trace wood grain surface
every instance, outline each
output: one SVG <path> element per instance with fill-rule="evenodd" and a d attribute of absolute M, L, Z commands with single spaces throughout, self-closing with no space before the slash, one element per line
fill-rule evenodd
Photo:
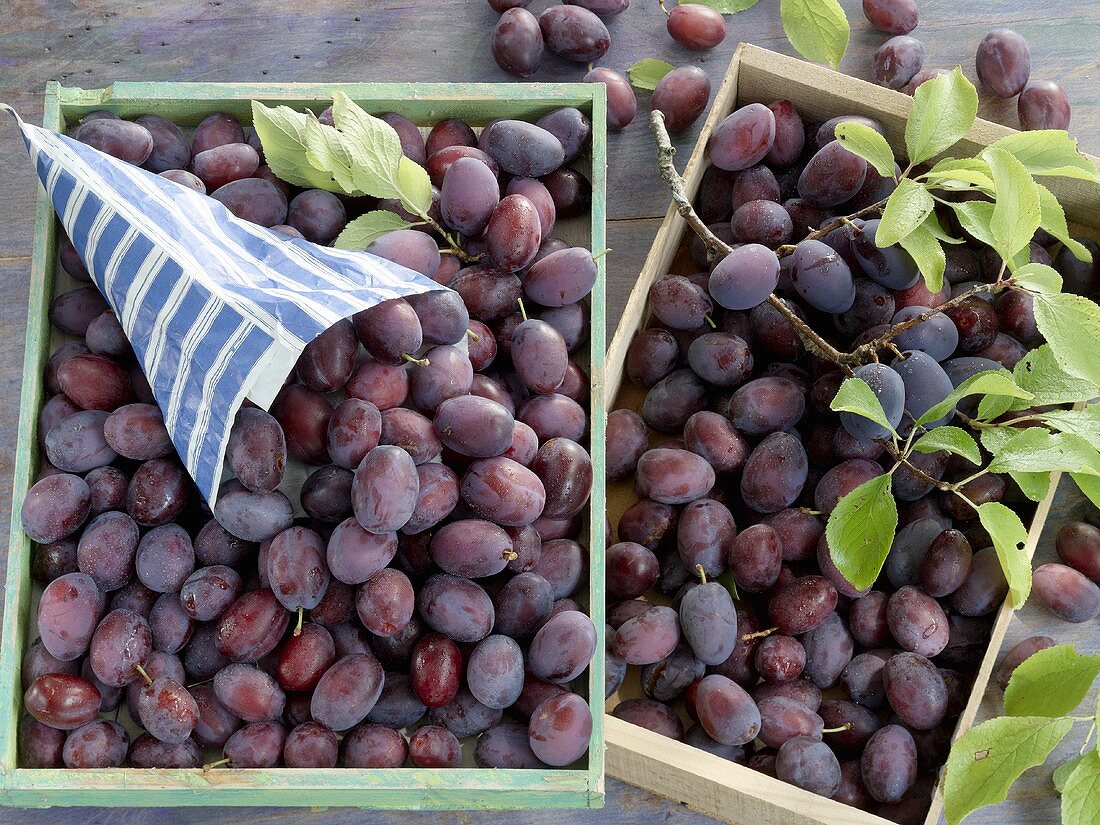
<path fill-rule="evenodd" d="M 510 81 L 489 55 L 488 38 L 497 16 L 484 0 L 159 0 L 0 0 L 0 97 L 33 123 L 40 119 L 44 82 L 53 79 L 72 86 L 99 87 L 117 80 L 292 81 Z M 1005 24 L 1021 32 L 1031 44 L 1034 78 L 1057 80 L 1066 89 L 1074 108 L 1071 129 L 1089 153 L 1100 154 L 1100 93 L 1096 81 L 1100 47 L 1100 4 L 1092 0 L 981 0 L 975 3 L 921 0 L 922 25 L 913 33 L 927 44 L 927 67 L 949 68 L 959 63 L 973 80 L 973 49 L 989 29 Z M 25 319 L 36 180 L 11 122 L 0 121 L 0 399 L 0 501 L 9 502 Z M 668 203 L 653 166 L 654 149 L 645 121 L 649 97 L 639 96 L 639 119 L 609 140 L 609 238 L 608 329 L 613 330 Z M 614 45 L 599 64 L 623 70 L 641 57 L 660 57 L 678 65 L 691 63 L 706 69 L 716 89 L 736 45 L 742 40 L 791 54 L 779 25 L 778 0 L 762 0 L 755 8 L 729 18 L 726 42 L 708 53 L 687 52 L 668 37 L 656 0 L 634 0 L 629 10 L 608 22 Z M 307 816 L 310 823 L 422 823 L 515 823 L 550 824 L 667 822 L 700 825 L 711 820 L 609 778 L 606 809 L 600 813 L 450 814 L 384 814 L 336 809 Z M 80 823 L 295 823 L 308 820 L 301 811 L 195 809 L 88 811 L 45 810 L 32 814 L 37 825 Z M 1057 822 L 1056 803 L 1049 791 L 1049 771 L 1034 770 L 1006 805 L 971 816 L 970 823 Z M 860 0 L 842 0 L 854 31 L 842 72 L 869 79 L 871 52 L 888 37 L 871 29 L 860 12 Z M 1087 633 L 1095 650 L 1096 626 L 1068 626 L 1043 617 L 1032 609 L 1010 633 L 1021 637 L 1042 631 L 1061 640 L 1081 641 Z M 533 81 L 579 80 L 585 68 L 548 54 Z M 982 99 L 981 115 L 1011 126 L 1017 125 L 1014 102 Z M 698 128 L 678 136 L 676 143 L 686 160 Z M 28 822 L 26 812 L 0 811 L 0 822 Z M 989 713 L 999 709 L 1000 696 L 989 696 Z M 535 0 L 530 9 L 538 14 L 549 0 Z M 1052 546 L 1052 531 L 1039 551 Z"/>

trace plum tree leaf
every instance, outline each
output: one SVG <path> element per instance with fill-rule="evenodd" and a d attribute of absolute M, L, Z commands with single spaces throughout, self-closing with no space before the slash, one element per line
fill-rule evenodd
<path fill-rule="evenodd" d="M 341 135 L 335 128 L 322 124 L 315 118 L 309 118 L 305 124 L 304 133 L 306 144 L 306 158 L 314 168 L 328 172 L 339 187 L 338 191 L 346 193 L 362 193 L 356 184 L 355 161 L 352 157 Z"/>
<path fill-rule="evenodd" d="M 991 193 L 994 188 L 994 183 L 987 163 L 979 158 L 960 159 L 948 158 L 936 163 L 933 167 L 920 178 L 934 182 L 937 188 L 956 190 L 963 190 L 975 187 Z"/>
<path fill-rule="evenodd" d="M 933 210 L 935 205 L 932 197 L 922 185 L 908 178 L 904 178 L 899 183 L 898 187 L 890 196 L 885 207 L 880 224 L 875 234 L 876 245 L 881 248 L 893 246 L 922 226 L 928 216 Z"/>
<path fill-rule="evenodd" d="M 1070 433 L 1078 436 L 1089 442 L 1095 449 L 1100 450 L 1100 404 L 1091 404 L 1079 410 L 1056 410 L 1036 416 L 1039 421 L 1061 432 Z"/>
<path fill-rule="evenodd" d="M 1012 783 L 1025 771 L 1043 763 L 1072 727 L 1072 719 L 1037 717 L 1006 717 L 986 721 L 963 734 L 953 746 L 947 763 L 944 783 L 945 815 L 948 825 L 957 825 L 973 810 L 1004 801 Z"/>
<path fill-rule="evenodd" d="M 1071 477 L 1080 490 L 1095 506 L 1100 507 L 1100 477 L 1083 474 L 1070 473 Z"/>
<path fill-rule="evenodd" d="M 1025 288 L 1029 291 L 1047 293 L 1059 293 L 1062 288 L 1062 276 L 1051 267 L 1040 263 L 1028 263 L 1018 268 L 1013 274 L 1012 278 L 1016 285 Z"/>
<path fill-rule="evenodd" d="M 830 405 L 831 409 L 836 412 L 850 412 L 875 422 L 890 431 L 894 431 L 878 398 L 869 385 L 859 377 L 852 377 L 847 379 L 842 383 Z"/>
<path fill-rule="evenodd" d="M 920 437 L 912 446 L 915 451 L 923 453 L 930 453 L 944 450 L 960 456 L 978 466 L 981 462 L 981 452 L 973 437 L 966 431 L 960 428 L 952 426 L 942 426 L 929 431 Z"/>
<path fill-rule="evenodd" d="M 951 412 L 959 401 L 968 396 L 993 394 L 1030 399 L 1032 394 L 1016 385 L 1011 374 L 1003 370 L 991 370 L 978 373 L 965 381 L 956 388 L 942 401 L 932 407 L 917 419 L 916 423 L 919 425 L 940 419 Z"/>
<path fill-rule="evenodd" d="M 653 91 L 661 79 L 675 68 L 672 64 L 662 60 L 646 58 L 638 61 L 627 70 L 628 77 L 632 85 L 640 89 Z"/>
<path fill-rule="evenodd" d="M 1033 301 L 1034 314 L 1038 328 L 1046 339 L 1059 366 L 1071 375 L 1090 381 L 1093 385 L 1100 385 L 1100 359 L 1095 356 L 1100 350 L 1100 307 L 1082 296 L 1062 293 L 1035 295 Z"/>
<path fill-rule="evenodd" d="M 994 209 L 994 203 L 982 201 L 965 201 L 949 204 L 957 217 L 962 228 L 968 233 L 980 241 L 990 246 L 994 246 L 996 242 L 991 230 L 991 225 Z"/>
<path fill-rule="evenodd" d="M 836 125 L 835 134 L 842 146 L 867 161 L 882 177 L 893 178 L 895 174 L 895 161 L 892 149 L 886 139 L 877 130 L 857 121 L 846 121 Z"/>
<path fill-rule="evenodd" d="M 1092 254 L 1086 247 L 1070 235 L 1063 208 L 1053 193 L 1046 187 L 1041 184 L 1036 183 L 1040 199 L 1041 217 L 1040 226 L 1053 237 L 1062 242 L 1079 261 L 1092 263 Z"/>
<path fill-rule="evenodd" d="M 1078 150 L 1077 140 L 1063 130 L 1034 130 L 1014 133 L 996 141 L 993 146 L 1011 153 L 1020 161 L 1030 174 L 1037 176 L 1061 176 L 1096 182 L 1100 182 L 1100 172 L 1092 161 Z"/>
<path fill-rule="evenodd" d="M 432 206 L 432 185 L 426 169 L 402 154 L 399 161 L 395 180 L 402 204 L 412 213 L 425 217 Z"/>
<path fill-rule="evenodd" d="M 354 250 L 363 250 L 381 236 L 390 232 L 410 228 L 419 224 L 410 223 L 393 212 L 386 210 L 375 210 L 366 213 L 349 222 L 334 241 L 334 246 L 341 249 Z"/>
<path fill-rule="evenodd" d="M 1033 406 L 1072 403 L 1090 399 L 1099 393 L 1096 386 L 1090 381 L 1071 375 L 1064 371 L 1058 363 L 1050 346 L 1045 344 L 1028 352 L 1013 368 L 1013 377 L 1018 386 L 1029 391 L 1033 395 L 1028 399 L 1023 399 L 1013 406 L 1021 409 Z"/>
<path fill-rule="evenodd" d="M 1004 693 L 1004 710 L 1008 716 L 1044 716 L 1053 717 L 1069 715 L 1084 700 L 1100 671 L 1100 655 L 1078 654 L 1072 645 L 1058 645 L 1037 652 L 1020 664 L 1013 673 Z"/>
<path fill-rule="evenodd" d="M 1053 472 L 1057 471 L 1100 475 L 1100 454 L 1084 437 L 1070 433 L 1052 433 L 1042 427 L 1030 427 L 1023 430 L 1004 443 L 989 465 L 990 472 Z"/>
<path fill-rule="evenodd" d="M 1067 778 L 1062 790 L 1061 816 L 1063 825 L 1095 825 L 1100 807 L 1100 755 L 1094 750 L 1084 756 Z"/>
<path fill-rule="evenodd" d="M 892 475 L 884 474 L 865 482 L 840 499 L 829 517 L 826 528 L 826 538 L 836 566 L 842 575 L 857 589 L 869 588 L 877 578 L 888 554 L 898 523 L 897 506 L 892 494 Z"/>
<path fill-rule="evenodd" d="M 258 101 L 252 101 L 253 125 L 264 149 L 266 162 L 279 178 L 292 184 L 306 188 L 317 188 L 335 192 L 345 191 L 335 182 L 332 176 L 312 165 L 307 156 L 306 131 L 309 116 L 284 106 L 268 107 Z"/>
<path fill-rule="evenodd" d="M 388 123 L 367 113 L 344 93 L 338 91 L 333 94 L 333 120 L 354 163 L 355 182 L 357 187 L 367 194 L 380 198 L 401 198 L 402 194 L 397 181 L 397 176 L 402 156 L 400 141 L 396 131 Z"/>
<path fill-rule="evenodd" d="M 915 91 L 911 114 L 906 123 L 905 140 L 910 164 L 919 164 L 945 151 L 966 135 L 976 119 L 978 100 L 976 89 L 964 76 L 960 67 L 956 67 L 950 74 L 937 77 L 922 83 Z"/>
<path fill-rule="evenodd" d="M 1093 755 L 1095 751 L 1089 752 L 1075 757 L 1063 763 L 1055 769 L 1052 779 L 1056 792 L 1061 795 L 1067 780 L 1074 770 L 1084 758 Z"/>
<path fill-rule="evenodd" d="M 1010 589 L 1014 607 L 1017 609 L 1025 604 L 1031 588 L 1031 570 L 1030 561 L 1023 549 L 1028 537 L 1027 530 L 1016 513 L 999 502 L 988 502 L 978 506 L 977 511 L 981 524 L 989 533 Z"/>
<path fill-rule="evenodd" d="M 899 240 L 899 244 L 915 262 L 930 292 L 937 292 L 942 288 L 946 265 L 946 256 L 940 242 L 929 228 L 929 222 L 935 223 L 934 216 L 930 214 L 923 224 L 915 228 L 907 235 Z"/>
<path fill-rule="evenodd" d="M 834 69 L 838 68 L 846 50 L 850 36 L 850 25 L 838 0 L 780 0 L 780 15 L 784 31 L 791 45 L 805 58 L 812 61 L 826 63 Z"/>
<path fill-rule="evenodd" d="M 1022 248 L 1027 247 L 1039 226 L 1041 218 L 1039 193 L 1036 183 L 1021 162 L 1007 151 L 992 146 L 982 151 L 982 157 L 989 165 L 995 186 L 996 198 L 990 224 L 990 230 L 996 242 L 994 246 L 1004 260 L 1011 260 Z"/>

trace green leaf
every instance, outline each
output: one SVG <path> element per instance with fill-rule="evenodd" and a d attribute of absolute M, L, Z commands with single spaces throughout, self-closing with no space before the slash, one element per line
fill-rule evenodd
<path fill-rule="evenodd" d="M 1005 713 L 1010 716 L 1066 716 L 1073 712 L 1089 692 L 1094 681 L 1100 673 L 1100 656 L 1077 653 L 1072 645 L 1064 644 L 1038 651 L 1023 662 L 1013 672 L 1004 694 Z"/>
<path fill-rule="evenodd" d="M 307 158 L 305 134 L 309 116 L 295 111 L 285 106 L 270 108 L 257 101 L 252 101 L 253 124 L 264 151 L 266 162 L 277 176 L 290 184 L 306 188 L 316 188 L 337 192 L 342 191 L 330 176 L 312 166 Z"/>
<path fill-rule="evenodd" d="M 365 193 L 380 198 L 401 198 L 401 193 L 396 178 L 402 156 L 400 140 L 395 130 L 386 122 L 367 113 L 344 93 L 339 91 L 333 94 L 333 119 L 352 160 L 356 186 Z"/>
<path fill-rule="evenodd" d="M 1086 757 L 1093 755 L 1096 751 L 1090 751 L 1089 753 L 1077 756 L 1061 764 L 1053 773 L 1052 779 L 1057 793 L 1062 794 L 1066 782 L 1073 771 Z"/>
<path fill-rule="evenodd" d="M 1040 472 L 1010 472 L 1010 476 L 1020 487 L 1022 492 L 1032 501 L 1038 502 L 1044 499 L 1049 492 L 1051 481 L 1051 474 Z"/>
<path fill-rule="evenodd" d="M 982 201 L 965 201 L 967 202 L 953 203 L 949 204 L 956 215 L 962 228 L 971 235 L 983 243 L 993 247 L 996 242 L 991 229 L 991 223 L 995 207 L 993 203 Z"/>
<path fill-rule="evenodd" d="M 1040 263 L 1028 263 L 1016 270 L 1012 277 L 1017 286 L 1023 287 L 1033 292 L 1052 293 L 1060 292 L 1062 288 L 1062 276 L 1051 267 Z"/>
<path fill-rule="evenodd" d="M 856 121 L 846 121 L 836 125 L 835 134 L 842 146 L 867 161 L 882 177 L 893 178 L 895 174 L 895 161 L 892 149 L 887 141 L 879 132 L 864 124 Z"/>
<path fill-rule="evenodd" d="M 982 156 L 989 165 L 995 186 L 996 196 L 990 229 L 996 241 L 995 247 L 1005 260 L 1009 260 L 1020 250 L 1027 247 L 1039 226 L 1041 216 L 1039 194 L 1036 184 L 1022 163 L 1006 150 L 990 147 L 982 151 Z"/>
<path fill-rule="evenodd" d="M 942 288 L 944 275 L 946 268 L 946 256 L 940 242 L 929 228 L 929 222 L 935 223 L 933 213 L 922 225 L 917 227 L 906 236 L 900 239 L 899 244 L 915 262 L 930 292 L 937 292 Z"/>
<path fill-rule="evenodd" d="M 731 572 L 727 570 L 718 577 L 717 581 L 725 587 L 730 593 L 732 598 L 736 601 L 740 601 L 739 591 Z"/>
<path fill-rule="evenodd" d="M 923 225 L 937 240 L 947 244 L 957 245 L 965 243 L 965 239 L 952 237 L 941 225 L 937 214 L 933 211 L 926 219 Z"/>
<path fill-rule="evenodd" d="M 929 431 L 919 438 L 913 445 L 913 449 L 922 453 L 930 453 L 944 450 L 963 457 L 978 466 L 981 462 L 981 453 L 977 444 L 969 433 L 960 428 L 952 426 L 942 426 Z"/>
<path fill-rule="evenodd" d="M 1095 385 L 1100 385 L 1100 358 L 1096 357 L 1100 349 L 1100 307 L 1082 296 L 1060 293 L 1034 296 L 1033 305 L 1037 326 L 1049 344 L 1057 363 L 1066 371 L 1072 375 L 1089 381 Z"/>
<path fill-rule="evenodd" d="M 1054 195 L 1048 188 L 1036 183 L 1040 198 L 1041 220 L 1040 226 L 1051 235 L 1063 243 L 1078 260 L 1089 263 L 1093 262 L 1090 250 L 1070 235 L 1063 208 Z"/>
<path fill-rule="evenodd" d="M 959 159 L 949 158 L 940 161 L 930 170 L 921 177 L 925 179 L 938 182 L 942 188 L 954 190 L 964 190 L 974 186 L 992 193 L 994 185 L 988 164 L 979 158 Z"/>
<path fill-rule="evenodd" d="M 333 244 L 337 248 L 357 251 L 363 250 L 373 242 L 383 235 L 396 230 L 407 229 L 418 224 L 409 223 L 393 212 L 385 210 L 375 210 L 366 213 L 348 223 Z"/>
<path fill-rule="evenodd" d="M 940 419 L 952 411 L 960 400 L 968 396 L 994 394 L 1011 396 L 1017 398 L 1032 398 L 1031 394 L 1016 385 L 1010 372 L 1003 370 L 991 370 L 979 373 L 966 380 L 951 392 L 945 399 L 931 408 L 916 420 L 916 424 L 920 425 Z"/>
<path fill-rule="evenodd" d="M 1037 416 L 1038 420 L 1059 431 L 1077 435 L 1089 442 L 1095 449 L 1100 450 L 1100 404 L 1092 404 L 1080 410 L 1057 410 Z"/>
<path fill-rule="evenodd" d="M 978 98 L 975 88 L 957 66 L 950 74 L 934 78 L 920 85 L 915 92 L 911 113 L 906 125 L 905 140 L 910 164 L 919 164 L 945 151 L 964 137 L 974 123 L 977 114 Z"/>
<path fill-rule="evenodd" d="M 1070 473 L 1071 477 L 1083 494 L 1096 506 L 1100 508 L 1100 477 L 1082 474 L 1078 474 Z"/>
<path fill-rule="evenodd" d="M 908 178 L 903 178 L 889 198 L 876 233 L 876 245 L 881 248 L 886 248 L 894 245 L 922 225 L 934 208 L 933 198 L 922 185 Z"/>
<path fill-rule="evenodd" d="M 680 0 L 680 4 L 697 4 L 706 6 L 715 10 L 722 14 L 735 14 L 751 8 L 756 5 L 759 0 Z"/>
<path fill-rule="evenodd" d="M 426 169 L 402 154 L 399 162 L 395 181 L 400 192 L 402 204 L 411 212 L 422 217 L 426 217 L 432 205 L 432 188 L 429 176 Z"/>
<path fill-rule="evenodd" d="M 978 518 L 991 537 L 1007 581 L 1015 609 L 1021 607 L 1026 601 L 1031 589 L 1031 567 L 1029 559 L 1022 549 L 1027 540 L 1027 530 L 1018 515 L 1006 506 L 998 502 L 988 502 L 977 507 Z"/>
<path fill-rule="evenodd" d="M 834 411 L 839 412 L 843 411 L 850 412 L 875 422 L 890 431 L 894 431 L 877 396 L 868 384 L 863 379 L 852 377 L 844 380 L 829 407 Z"/>
<path fill-rule="evenodd" d="M 1008 473 L 1017 483 L 1028 498 L 1037 502 L 1042 500 L 1049 491 L 1051 480 L 1050 472 L 1012 472 Z M 989 452 L 995 455 L 1000 451 L 1005 444 L 1021 431 L 1013 427 L 1005 426 L 982 429 L 980 436 L 982 444 Z"/>
<path fill-rule="evenodd" d="M 990 421 L 997 418 L 1012 408 L 1017 399 L 1008 396 L 998 395 L 987 395 L 979 401 L 976 419 L 983 421 Z"/>
<path fill-rule="evenodd" d="M 632 85 L 640 89 L 653 91 L 661 79 L 675 68 L 672 64 L 662 60 L 647 58 L 638 61 L 626 71 Z"/>
<path fill-rule="evenodd" d="M 1020 409 L 1034 406 L 1073 403 L 1090 399 L 1099 393 L 1096 386 L 1089 381 L 1067 374 L 1058 363 L 1050 346 L 1045 344 L 1028 352 L 1016 365 L 1013 370 L 1014 380 L 1018 386 L 1031 392 L 1033 397 L 1015 406 Z"/>
<path fill-rule="evenodd" d="M 784 31 L 792 46 L 805 58 L 812 61 L 825 63 L 837 69 L 844 55 L 850 38 L 850 25 L 838 0 L 780 0 L 780 14 Z"/>
<path fill-rule="evenodd" d="M 340 191 L 350 194 L 363 194 L 356 185 L 355 176 L 355 162 L 343 140 L 342 136 L 335 128 L 322 124 L 316 118 L 310 118 L 306 124 L 304 132 L 306 143 L 306 157 L 310 164 L 316 169 L 330 174 L 338 186 Z"/>
<path fill-rule="evenodd" d="M 1072 727 L 1073 720 L 1036 717 L 1000 717 L 980 724 L 963 734 L 953 746 L 947 763 L 944 787 L 946 823 L 956 825 L 973 810 L 1004 801 L 1012 783 L 1025 771 L 1043 763 Z"/>
<path fill-rule="evenodd" d="M 1062 791 L 1061 818 L 1063 825 L 1096 825 L 1100 812 L 1100 757 L 1095 749 L 1083 758 L 1066 780 Z"/>
<path fill-rule="evenodd" d="M 888 554 L 897 527 L 898 519 L 896 504 L 892 494 L 892 475 L 884 474 L 865 482 L 842 498 L 829 516 L 826 529 L 826 537 L 835 565 L 843 576 L 857 589 L 869 588 L 877 578 Z"/>
<path fill-rule="evenodd" d="M 1077 435 L 1066 433 L 1052 433 L 1042 427 L 1031 427 L 1020 431 L 1003 445 L 988 467 L 991 472 L 1050 472 L 1057 471 L 1083 473 L 1091 475 L 1100 475 L 1100 456 L 1088 441 Z"/>
<path fill-rule="evenodd" d="M 995 142 L 993 146 L 1009 152 L 1015 156 L 1033 176 L 1061 176 L 1096 182 L 1100 182 L 1100 172 L 1090 160 L 1078 151 L 1076 140 L 1062 130 L 1038 130 L 1014 133 Z"/>

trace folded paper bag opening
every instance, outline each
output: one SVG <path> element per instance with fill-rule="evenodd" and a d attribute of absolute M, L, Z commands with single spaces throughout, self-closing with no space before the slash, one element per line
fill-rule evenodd
<path fill-rule="evenodd" d="M 374 255 L 319 246 L 300 238 L 291 238 L 236 217 L 219 201 L 61 135 L 23 122 L 11 107 L 0 104 L 17 122 L 37 174 L 80 258 L 122 325 L 147 378 L 179 457 L 212 510 L 216 503 L 227 441 L 237 412 L 245 398 L 267 410 L 307 344 L 338 321 L 390 299 L 447 289 L 424 275 Z"/>

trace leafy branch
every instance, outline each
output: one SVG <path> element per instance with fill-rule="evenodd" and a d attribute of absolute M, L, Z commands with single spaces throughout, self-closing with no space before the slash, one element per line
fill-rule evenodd
<path fill-rule="evenodd" d="M 267 162 L 276 175 L 291 184 L 354 196 L 366 195 L 397 201 L 404 210 L 420 219 L 410 222 L 393 210 L 372 210 L 348 223 L 333 244 L 341 249 L 363 249 L 385 233 L 426 225 L 444 240 L 454 254 L 467 263 L 476 259 L 463 250 L 455 237 L 431 217 L 432 189 L 427 171 L 403 155 L 398 134 L 388 123 L 369 114 L 342 92 L 333 94 L 333 126 L 326 125 L 310 112 L 300 113 L 286 106 L 268 107 L 257 101 L 252 102 L 254 126 L 263 146 Z"/>

